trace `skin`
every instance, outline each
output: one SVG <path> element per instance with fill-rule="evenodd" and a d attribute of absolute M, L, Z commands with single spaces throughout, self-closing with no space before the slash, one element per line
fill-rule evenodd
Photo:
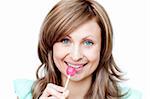
<path fill-rule="evenodd" d="M 53 47 L 53 56 L 54 62 L 56 66 L 61 73 L 62 81 L 62 85 L 64 86 L 66 82 L 67 77 L 66 68 L 67 70 L 68 66 L 72 66 L 76 68 L 76 74 L 72 76 L 71 77 L 66 91 L 65 91 L 63 95 L 62 92 L 64 91 L 64 87 L 59 86 L 52 84 L 48 85 L 44 91 L 46 94 L 42 96 L 44 97 L 48 97 L 46 96 L 53 95 L 50 97 L 56 97 L 54 98 L 47 98 L 50 99 L 66 99 L 68 96 L 68 99 L 83 99 L 85 95 L 89 89 L 91 84 L 92 74 L 96 69 L 98 65 L 100 59 L 101 41 L 101 33 L 100 28 L 95 19 L 92 19 L 82 25 L 74 31 L 68 35 L 59 42 L 56 42 Z"/>

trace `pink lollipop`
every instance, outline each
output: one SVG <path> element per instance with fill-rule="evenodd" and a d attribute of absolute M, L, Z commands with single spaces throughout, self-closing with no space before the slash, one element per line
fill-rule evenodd
<path fill-rule="evenodd" d="M 74 68 L 70 66 L 69 65 L 66 71 L 68 76 L 69 75 L 71 76 L 75 75 L 76 71 L 75 68 Z"/>
<path fill-rule="evenodd" d="M 66 90 L 69 82 L 70 76 L 71 76 L 75 75 L 76 71 L 75 68 L 74 68 L 70 66 L 69 65 L 66 71 L 68 76 L 65 86 L 64 90 Z"/>

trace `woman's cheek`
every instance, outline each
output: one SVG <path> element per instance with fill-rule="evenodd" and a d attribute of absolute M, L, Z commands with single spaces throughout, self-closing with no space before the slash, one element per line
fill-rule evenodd
<path fill-rule="evenodd" d="M 64 58 L 68 51 L 67 52 L 68 49 L 63 46 L 62 45 L 58 43 L 59 44 L 55 44 L 53 47 L 53 53 L 54 57 L 59 58 Z"/>
<path fill-rule="evenodd" d="M 85 57 L 90 61 L 95 61 L 99 59 L 100 57 L 100 50 L 95 48 L 96 49 L 85 49 L 83 52 Z"/>

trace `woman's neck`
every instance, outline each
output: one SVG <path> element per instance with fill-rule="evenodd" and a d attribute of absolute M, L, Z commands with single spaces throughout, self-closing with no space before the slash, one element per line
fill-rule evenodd
<path fill-rule="evenodd" d="M 77 81 L 69 80 L 69 84 L 68 84 L 67 88 L 69 91 L 69 95 L 68 99 L 84 99 L 84 97 L 88 91 L 91 85 L 92 77 L 90 76 L 88 77 L 87 77 L 79 81 Z M 66 79 L 66 76 L 63 77 L 62 75 L 62 81 L 63 87 L 65 85 L 67 77 Z"/>

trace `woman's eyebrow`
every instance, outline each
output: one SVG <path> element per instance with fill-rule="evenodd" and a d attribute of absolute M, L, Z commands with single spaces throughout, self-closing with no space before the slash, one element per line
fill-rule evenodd
<path fill-rule="evenodd" d="M 73 38 L 69 35 L 66 35 L 66 37 Z"/>
<path fill-rule="evenodd" d="M 69 38 L 73 38 L 69 35 L 67 35 L 62 38 L 64 38 L 68 37 Z"/>
<path fill-rule="evenodd" d="M 91 38 L 95 40 L 98 39 L 96 37 L 92 35 L 87 35 L 89 36 L 85 36 L 83 39 Z"/>

